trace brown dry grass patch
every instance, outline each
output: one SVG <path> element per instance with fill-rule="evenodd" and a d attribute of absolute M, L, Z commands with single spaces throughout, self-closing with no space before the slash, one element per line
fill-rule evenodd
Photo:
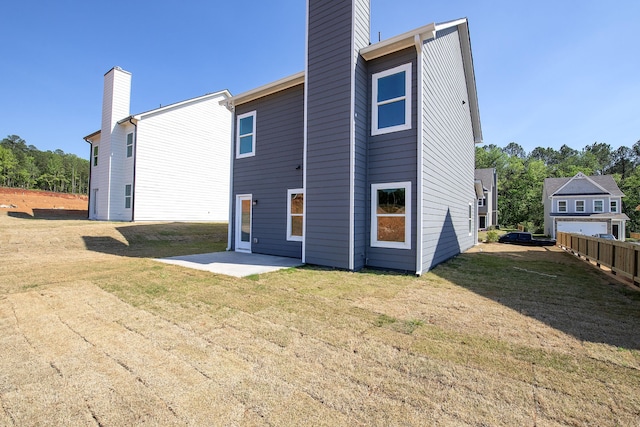
<path fill-rule="evenodd" d="M 132 224 L 77 221 L 39 221 L 0 216 L 0 385 L 0 425 L 415 425 L 637 425 L 640 414 L 640 335 L 636 332 L 640 314 L 640 295 L 559 249 L 483 245 L 446 263 L 420 278 L 389 272 L 368 271 L 352 273 L 308 266 L 241 279 L 157 263 L 148 258 L 224 249 L 227 229 L 217 224 Z"/>

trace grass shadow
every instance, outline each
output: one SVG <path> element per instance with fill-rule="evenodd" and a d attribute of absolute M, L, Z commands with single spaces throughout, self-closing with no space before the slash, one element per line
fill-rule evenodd
<path fill-rule="evenodd" d="M 592 266 L 567 253 L 555 250 L 532 250 L 512 251 L 507 247 L 500 253 L 484 252 L 463 254 L 437 267 L 431 273 L 484 297 L 495 301 L 516 311 L 584 341 L 606 344 L 625 349 L 640 349 L 640 335 L 637 326 L 640 322 L 640 291 L 618 282 Z"/>
<path fill-rule="evenodd" d="M 126 225 L 115 227 L 119 234 L 118 238 L 111 236 L 82 236 L 86 248 L 91 251 L 121 256 L 145 258 L 157 258 L 224 251 L 227 244 L 227 225 L 223 223 L 163 223 L 161 224 L 136 224 Z"/>
<path fill-rule="evenodd" d="M 88 210 L 54 209 L 32 209 L 33 214 L 31 215 L 27 213 L 18 211 L 10 211 L 6 213 L 10 217 L 21 219 L 59 220 L 82 220 L 88 218 Z"/>

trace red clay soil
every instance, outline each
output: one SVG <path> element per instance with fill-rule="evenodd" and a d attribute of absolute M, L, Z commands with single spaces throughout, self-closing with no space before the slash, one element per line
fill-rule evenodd
<path fill-rule="evenodd" d="M 84 195 L 51 192 L 35 190 L 27 190 L 15 188 L 0 187 L 0 214 L 6 211 L 8 215 L 24 215 L 34 217 L 63 217 L 86 218 L 88 207 L 88 197 Z"/>

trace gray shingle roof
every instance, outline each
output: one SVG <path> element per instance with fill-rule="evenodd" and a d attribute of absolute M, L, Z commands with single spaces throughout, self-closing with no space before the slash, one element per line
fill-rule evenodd
<path fill-rule="evenodd" d="M 583 185 L 572 185 L 562 189 L 565 185 L 578 176 L 578 175 L 573 177 L 553 178 L 546 178 L 544 181 L 544 187 L 547 196 L 551 196 L 557 193 L 563 195 L 568 195 L 572 194 L 576 195 L 583 194 L 609 194 L 612 196 L 623 197 L 624 195 L 616 183 L 611 175 L 607 175 L 587 176 L 591 181 L 604 189 L 606 193 L 589 183 L 588 182 Z"/>
<path fill-rule="evenodd" d="M 475 179 L 479 179 L 482 183 L 483 187 L 487 190 L 491 190 L 493 185 L 493 176 L 495 169 L 493 168 L 485 168 L 481 169 L 475 169 Z"/>

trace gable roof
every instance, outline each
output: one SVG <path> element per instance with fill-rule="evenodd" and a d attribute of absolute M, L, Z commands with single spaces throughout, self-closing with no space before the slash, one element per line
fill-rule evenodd
<path fill-rule="evenodd" d="M 484 168 L 480 169 L 475 169 L 475 179 L 481 181 L 484 189 L 486 191 L 492 190 L 493 184 L 493 180 L 495 169 L 493 168 Z"/>
<path fill-rule="evenodd" d="M 467 19 L 463 18 L 438 24 L 432 23 L 416 29 L 377 43 L 372 44 L 360 50 L 360 55 L 367 61 L 413 46 L 420 50 L 424 41 L 437 38 L 437 32 L 455 27 L 459 30 L 462 52 L 464 71 L 469 99 L 468 99 L 471 116 L 473 134 L 475 143 L 482 143 L 483 138 L 481 128 L 476 85 Z M 305 72 L 303 71 L 290 76 L 242 93 L 219 102 L 230 109 L 238 105 L 269 95 L 305 82 Z"/>
<path fill-rule="evenodd" d="M 608 195 L 616 197 L 624 197 L 624 193 L 621 191 L 611 175 L 607 175 L 587 176 L 580 172 L 573 177 L 553 178 L 546 178 L 544 181 L 544 192 L 548 197 L 557 196 L 588 195 Z"/>
<path fill-rule="evenodd" d="M 231 97 L 231 93 L 225 89 L 220 91 L 211 93 L 170 104 L 134 115 L 130 115 L 118 121 L 117 124 L 122 124 L 129 121 L 137 121 L 153 115 L 160 114 L 167 111 L 179 108 L 202 101 L 222 96 L 227 99 Z M 87 142 L 91 142 L 91 139 L 101 134 L 101 130 L 98 130 L 82 138 Z"/>

